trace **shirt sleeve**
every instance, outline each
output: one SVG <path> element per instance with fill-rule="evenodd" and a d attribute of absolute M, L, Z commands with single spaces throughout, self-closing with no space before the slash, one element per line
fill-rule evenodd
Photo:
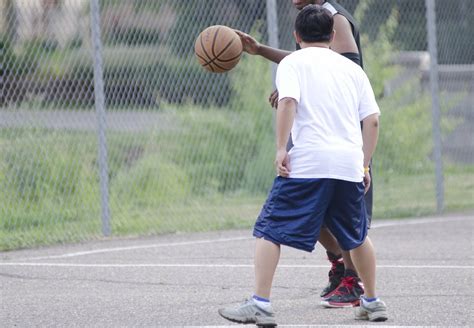
<path fill-rule="evenodd" d="M 363 72 L 362 84 L 362 88 L 361 97 L 359 105 L 359 120 L 361 121 L 370 115 L 378 113 L 380 116 L 380 110 L 376 101 L 374 93 L 367 75 Z"/>
<path fill-rule="evenodd" d="M 295 70 L 288 61 L 283 60 L 280 63 L 277 70 L 276 79 L 276 85 L 279 95 L 279 100 L 286 98 L 294 98 L 299 104 L 300 98 L 300 84 L 297 72 Z"/>

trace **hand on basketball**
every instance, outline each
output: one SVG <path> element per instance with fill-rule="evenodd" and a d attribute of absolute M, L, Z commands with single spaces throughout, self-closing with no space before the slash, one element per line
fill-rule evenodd
<path fill-rule="evenodd" d="M 260 46 L 260 43 L 250 35 L 238 30 L 234 30 L 239 36 L 241 40 L 243 48 L 243 52 L 244 51 L 252 55 L 254 55 L 258 54 L 258 50 Z"/>
<path fill-rule="evenodd" d="M 278 90 L 274 90 L 269 97 L 269 99 L 268 99 L 271 106 L 273 108 L 277 109 L 278 101 Z"/>
<path fill-rule="evenodd" d="M 289 177 L 290 171 L 291 170 L 290 165 L 288 153 L 285 148 L 277 151 L 276 156 L 275 163 L 277 174 L 278 175 L 282 177 Z"/>
<path fill-rule="evenodd" d="M 363 180 L 365 188 L 364 193 L 364 195 L 368 191 L 370 187 L 371 181 L 370 173 L 369 172 L 365 172 L 364 174 L 364 178 Z"/>

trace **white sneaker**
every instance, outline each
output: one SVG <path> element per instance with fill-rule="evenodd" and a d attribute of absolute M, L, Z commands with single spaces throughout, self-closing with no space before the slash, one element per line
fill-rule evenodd
<path fill-rule="evenodd" d="M 387 309 L 386 305 L 382 300 L 378 300 L 371 302 L 364 301 L 361 296 L 360 303 L 360 307 L 356 308 L 355 312 L 355 316 L 356 320 L 368 320 L 374 322 L 386 321 L 388 318 L 387 313 Z"/>
<path fill-rule="evenodd" d="M 240 305 L 236 307 L 232 307 L 222 308 L 217 311 L 224 318 L 233 322 L 242 323 L 254 323 L 258 326 L 273 327 L 277 326 L 274 313 L 272 309 L 266 310 L 261 309 L 252 299 L 246 300 Z"/>

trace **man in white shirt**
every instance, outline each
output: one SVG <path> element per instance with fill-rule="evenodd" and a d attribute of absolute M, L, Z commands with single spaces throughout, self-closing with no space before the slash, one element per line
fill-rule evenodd
<path fill-rule="evenodd" d="M 326 307 L 347 307 L 358 306 L 364 290 L 348 252 L 341 250 L 336 239 L 323 224 L 318 241 L 325 249 L 332 268 L 328 273 L 328 282 L 320 294 L 322 299 L 321 304 Z M 318 4 L 329 11 L 333 16 L 336 33 L 331 43 L 331 49 L 363 67 L 363 63 L 358 26 L 355 20 L 348 11 L 334 0 L 290 0 L 299 11 L 309 4 Z M 249 35 L 240 31 L 235 31 L 240 35 L 244 51 L 252 55 L 259 55 L 271 61 L 278 63 L 292 52 L 270 47 L 260 43 Z M 371 223 L 373 203 L 373 183 L 364 196 L 367 210 L 369 229 Z M 277 107 L 278 99 L 278 92 L 274 91 L 269 98 L 272 107 Z M 373 173 L 370 169 L 371 180 Z M 298 43 L 296 48 L 300 49 Z M 288 147 L 292 146 L 290 141 Z"/>
<path fill-rule="evenodd" d="M 318 5 L 307 5 L 298 15 L 295 25 L 295 39 L 302 49 L 284 57 L 278 68 L 276 82 L 279 95 L 277 114 L 276 138 L 277 150 L 275 163 L 278 175 L 255 225 L 253 234 L 256 238 L 255 265 L 256 284 L 253 297 L 239 306 L 220 309 L 219 314 L 230 321 L 268 326 L 275 326 L 276 322 L 270 302 L 271 285 L 280 255 L 280 244 L 310 252 L 314 249 L 323 223 L 336 238 L 341 248 L 348 251 L 365 286 L 365 293 L 356 312 L 356 319 L 375 321 L 387 321 L 386 305 L 375 295 L 375 252 L 367 234 L 367 213 L 365 207 L 364 194 L 370 186 L 369 164 L 377 143 L 379 110 L 369 80 L 361 68 L 350 60 L 329 49 L 329 45 L 334 35 L 334 21 L 330 12 Z M 293 148 L 288 152 L 286 146 L 291 133 Z M 360 121 L 364 122 L 364 130 L 360 130 Z"/>

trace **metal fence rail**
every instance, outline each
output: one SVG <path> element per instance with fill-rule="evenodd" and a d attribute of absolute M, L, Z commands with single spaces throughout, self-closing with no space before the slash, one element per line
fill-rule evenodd
<path fill-rule="evenodd" d="M 112 235 L 135 235 L 248 227 L 252 224 L 274 176 L 273 111 L 266 101 L 273 88 L 274 66 L 260 57 L 244 55 L 235 69 L 225 74 L 212 74 L 199 67 L 193 53 L 194 40 L 202 29 L 210 25 L 223 24 L 250 33 L 264 43 L 294 51 L 293 23 L 297 13 L 290 0 L 204 0 L 200 1 L 152 0 L 129 1 L 121 0 L 0 0 L 0 33 L 2 50 L 0 114 L 0 250 L 59 242 L 72 242 Z M 371 80 L 382 111 L 380 141 L 374 160 L 375 218 L 399 217 L 473 208 L 474 139 L 473 134 L 474 74 L 472 28 L 474 2 L 466 0 L 339 0 L 360 22 L 365 69 Z"/>

